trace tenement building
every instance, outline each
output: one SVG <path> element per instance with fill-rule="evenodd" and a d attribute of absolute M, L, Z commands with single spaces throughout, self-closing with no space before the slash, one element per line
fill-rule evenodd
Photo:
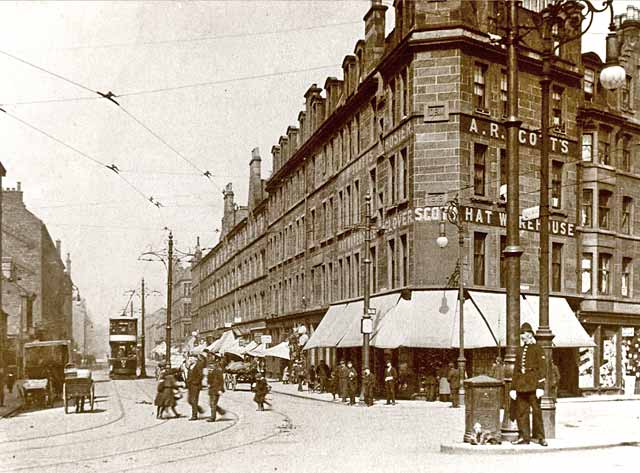
<path fill-rule="evenodd" d="M 23 343 L 34 340 L 72 339 L 73 332 L 72 303 L 72 283 L 70 275 L 71 258 L 67 255 L 67 270 L 62 259 L 60 240 L 54 243 L 45 224 L 25 206 L 23 199 L 23 191 L 19 182 L 16 188 L 4 189 L 2 193 L 2 299 L 3 309 L 8 315 L 7 335 L 8 339 L 8 347 L 5 359 L 8 365 L 21 366 L 21 348 Z"/>
<path fill-rule="evenodd" d="M 456 288 L 460 277 L 465 287 L 465 343 L 468 375 L 487 373 L 505 341 L 505 321 L 506 161 L 507 64 L 505 47 L 491 39 L 504 34 L 500 1 L 395 0 L 395 28 L 385 37 L 386 6 L 373 0 L 364 17 L 364 37 L 343 60 L 342 78 L 328 77 L 322 88 L 313 83 L 305 93 L 305 108 L 272 149 L 273 173 L 266 182 L 260 178 L 260 158 L 255 149 L 251 161 L 248 207 L 237 207 L 230 183 L 224 192 L 224 213 L 220 242 L 192 267 L 198 282 L 198 329 L 215 337 L 229 327 L 241 336 L 271 335 L 273 344 L 286 339 L 293 328 L 304 324 L 311 336 L 306 347 L 310 363 L 351 359 L 358 368 L 361 358 L 364 275 L 369 271 L 374 323 L 371 358 L 378 376 L 386 358 L 398 366 L 408 394 L 417 388 L 420 374 L 439 369 L 457 356 L 459 321 Z M 626 343 L 640 326 L 636 271 L 639 239 L 635 204 L 640 197 L 638 152 L 640 95 L 634 93 L 638 79 L 638 14 L 633 9 L 618 17 L 622 64 L 629 73 L 626 87 L 609 93 L 597 81 L 604 64 L 595 53 L 582 54 L 580 39 L 562 46 L 553 60 L 550 108 L 550 181 L 550 317 L 562 394 L 593 390 L 622 390 L 627 367 Z M 539 202 L 542 61 L 539 39 L 532 30 L 519 54 L 520 209 L 532 208 Z M 539 221 L 521 219 L 521 319 L 538 326 Z M 459 259 L 457 226 L 445 222 L 450 200 L 458 197 L 464 242 Z M 524 26 L 545 5 L 544 1 L 524 1 L 520 16 Z M 443 228 L 451 243 L 443 249 L 435 243 Z M 370 221 L 366 220 L 366 196 L 370 196 Z M 370 222 L 371 240 L 365 239 Z"/>

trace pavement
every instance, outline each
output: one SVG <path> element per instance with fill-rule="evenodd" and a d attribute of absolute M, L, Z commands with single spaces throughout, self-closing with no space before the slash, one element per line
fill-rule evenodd
<path fill-rule="evenodd" d="M 547 439 L 549 446 L 545 447 L 533 443 L 528 445 L 512 445 L 509 441 L 498 445 L 472 445 L 463 441 L 455 442 L 446 441 L 440 444 L 441 453 L 456 454 L 483 455 L 535 453 L 547 453 L 633 446 L 640 446 L 640 396 L 600 395 L 595 396 L 558 399 L 556 406 L 556 434 L 554 439 Z M 452 412 L 459 425 L 465 426 L 465 408 L 451 409 L 449 403 L 412 400 L 399 400 L 396 407 L 403 410 L 407 409 L 422 411 L 425 416 L 435 422 L 440 416 L 443 422 L 450 422 Z M 320 402 L 341 404 L 340 400 L 334 401 L 332 394 L 310 392 L 305 388 L 300 392 L 296 384 L 283 384 L 277 381 L 269 381 L 274 393 Z M 377 400 L 371 409 L 388 408 L 383 400 Z"/>

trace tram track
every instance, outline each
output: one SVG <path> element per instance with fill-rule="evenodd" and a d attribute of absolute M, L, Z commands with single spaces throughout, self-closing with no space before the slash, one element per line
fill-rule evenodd
<path fill-rule="evenodd" d="M 22 453 L 37 450 L 52 449 L 62 447 L 67 447 L 71 445 L 77 445 L 86 444 L 87 440 L 85 437 L 80 440 L 73 441 L 51 445 L 45 445 L 22 448 L 18 448 L 13 450 L 3 450 L 1 454 Z M 130 430 L 125 432 L 118 433 L 100 438 L 95 440 L 107 440 L 115 438 L 120 438 L 127 435 L 131 435 L 157 428 L 167 423 L 171 419 L 165 419 L 163 421 L 137 429 Z M 86 432 L 90 430 L 96 430 L 110 424 L 106 423 L 99 426 L 94 426 L 93 428 L 77 430 L 69 433 L 59 434 L 58 436 L 66 435 L 79 432 Z M 143 389 L 137 384 L 134 386 L 140 391 L 151 401 L 153 400 L 150 394 Z M 126 417 L 126 412 L 121 402 L 121 411 Z M 120 399 L 129 399 L 124 397 L 120 396 Z M 50 438 L 55 436 L 49 436 L 45 438 Z M 37 438 L 30 438 L 33 440 Z"/>

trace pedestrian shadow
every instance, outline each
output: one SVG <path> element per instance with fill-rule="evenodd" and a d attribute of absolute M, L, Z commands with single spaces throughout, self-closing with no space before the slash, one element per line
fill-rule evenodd
<path fill-rule="evenodd" d="M 102 413 L 107 411 L 107 409 L 94 408 L 93 410 L 88 409 L 90 410 L 85 409 L 85 410 L 80 412 L 70 411 L 69 414 L 97 414 Z"/>

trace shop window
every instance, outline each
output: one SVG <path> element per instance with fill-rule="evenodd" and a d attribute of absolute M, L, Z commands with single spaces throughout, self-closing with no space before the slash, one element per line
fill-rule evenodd
<path fill-rule="evenodd" d="M 474 103 L 476 110 L 481 111 L 486 111 L 486 89 L 485 87 L 486 83 L 487 65 L 480 63 L 476 63 L 474 67 Z"/>
<path fill-rule="evenodd" d="M 473 158 L 474 166 L 474 194 L 478 196 L 485 196 L 486 172 L 486 156 L 487 146 L 479 143 L 474 143 L 474 154 Z"/>
<path fill-rule="evenodd" d="M 598 257 L 598 293 L 602 295 L 609 295 L 611 292 L 611 263 L 612 255 L 604 253 L 600 253 Z"/>
<path fill-rule="evenodd" d="M 581 226 L 586 227 L 592 227 L 593 223 L 593 189 L 583 189 L 582 195 L 581 210 Z"/>
<path fill-rule="evenodd" d="M 563 163 L 559 161 L 552 161 L 551 178 L 551 207 L 554 209 L 560 209 L 562 205 L 562 186 Z"/>
<path fill-rule="evenodd" d="M 621 295 L 624 297 L 630 297 L 632 293 L 631 289 L 632 277 L 632 259 L 627 257 L 622 257 L 621 286 Z"/>
<path fill-rule="evenodd" d="M 581 259 L 581 294 L 591 294 L 593 285 L 592 279 L 593 277 L 592 271 L 593 259 L 593 255 L 590 253 L 583 253 Z"/>
<path fill-rule="evenodd" d="M 474 232 L 474 284 L 477 285 L 483 286 L 485 285 L 486 249 L 486 233 Z"/>
<path fill-rule="evenodd" d="M 604 229 L 610 229 L 610 204 L 612 193 L 606 190 L 600 190 L 598 196 L 598 214 L 599 228 Z"/>
<path fill-rule="evenodd" d="M 622 233 L 631 234 L 633 230 L 632 225 L 633 217 L 632 213 L 633 205 L 633 199 L 628 196 L 623 196 L 622 202 L 621 223 L 621 229 Z"/>
<path fill-rule="evenodd" d="M 602 334 L 602 341 L 599 380 L 599 385 L 602 387 L 613 387 L 617 385 L 617 374 L 616 367 L 618 338 L 616 330 L 608 329 L 603 329 Z"/>
<path fill-rule="evenodd" d="M 593 162 L 593 133 L 582 133 L 582 160 L 586 162 Z"/>
<path fill-rule="evenodd" d="M 551 249 L 551 266 L 552 264 L 551 273 L 551 290 L 555 292 L 560 292 L 562 289 L 562 260 L 563 244 L 554 242 Z"/>

